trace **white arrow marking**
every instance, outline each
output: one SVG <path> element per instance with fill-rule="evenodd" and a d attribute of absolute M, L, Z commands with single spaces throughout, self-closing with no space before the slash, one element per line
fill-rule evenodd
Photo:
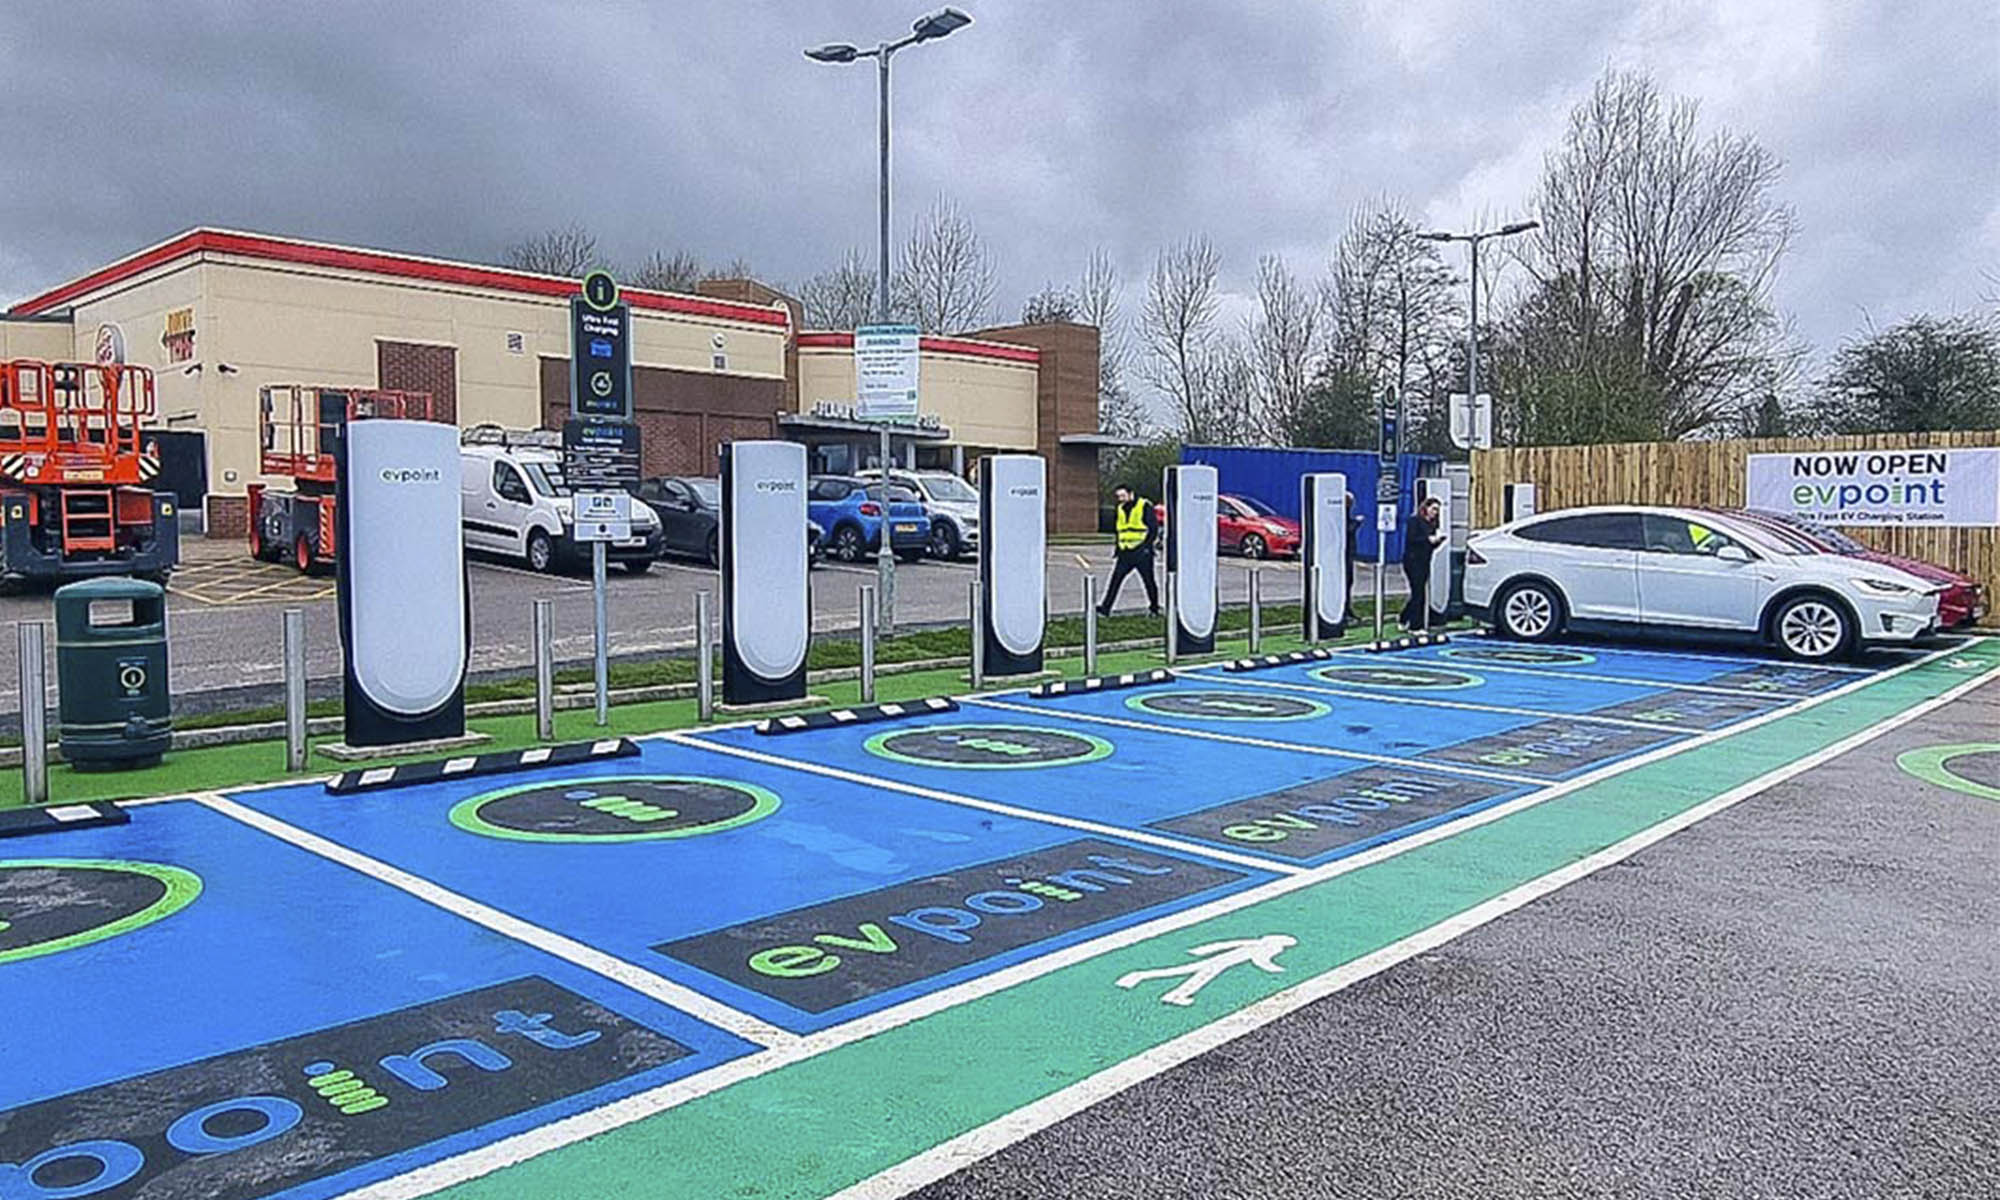
<path fill-rule="evenodd" d="M 1187 953 L 1202 960 L 1181 966 L 1131 972 L 1116 979 L 1116 987 L 1129 989 L 1144 981 L 1186 976 L 1183 982 L 1160 997 L 1163 1003 L 1181 1006 L 1191 1006 L 1196 994 L 1216 978 L 1233 966 L 1249 962 L 1267 973 L 1283 973 L 1284 969 L 1275 962 L 1277 955 L 1297 944 L 1297 939 L 1288 935 L 1276 934 L 1255 938 L 1215 942 L 1192 948 Z"/>

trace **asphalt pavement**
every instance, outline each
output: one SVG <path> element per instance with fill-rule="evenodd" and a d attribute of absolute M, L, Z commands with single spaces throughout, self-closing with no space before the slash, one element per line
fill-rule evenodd
<path fill-rule="evenodd" d="M 1942 743 L 1993 742 L 2000 734 L 2000 684 L 1990 686 L 1499 920 L 1126 1091 L 915 1194 L 925 1200 L 999 1200 L 1025 1196 L 1229 1200 L 1552 1197 L 1992 1200 L 2000 1179 L 2000 803 L 1914 779 L 1894 764 L 1900 751 Z"/>
<path fill-rule="evenodd" d="M 281 612 L 295 606 L 306 613 L 308 674 L 315 695 L 331 694 L 342 669 L 333 578 L 303 576 L 286 565 L 252 562 L 238 541 L 191 539 L 184 543 L 183 564 L 169 585 L 170 676 L 183 710 L 277 701 L 283 680 Z M 588 664 L 593 648 L 591 587 L 588 575 L 538 575 L 519 565 L 474 558 L 469 566 L 473 637 L 470 667 L 477 678 L 532 669 L 532 601 L 543 597 L 553 601 L 556 659 L 563 664 Z M 720 598 L 715 571 L 693 561 L 663 560 L 641 577 L 613 567 L 608 580 L 609 649 L 616 658 L 638 658 L 689 649 L 694 643 L 693 595 L 705 589 Z M 966 622 L 969 585 L 976 575 L 975 559 L 896 564 L 898 627 L 919 629 Z M 813 625 L 816 634 L 853 635 L 858 623 L 858 587 L 875 580 L 874 564 L 823 563 L 811 573 Z M 1051 612 L 1080 613 L 1084 574 L 1107 581 L 1113 552 L 1108 544 L 1051 546 L 1047 557 Z M 1297 602 L 1300 578 L 1297 562 L 1224 559 L 1218 585 L 1225 605 L 1247 602 L 1247 570 L 1262 572 L 1261 595 L 1266 603 Z M 0 598 L 0 624 L 53 619 L 50 595 L 45 592 Z M 0 636 L 0 710 L 17 708 L 18 682 L 16 639 Z M 1118 611 L 1144 611 L 1144 588 L 1130 578 L 1119 599 Z M 1361 567 L 1356 589 L 1373 590 L 1373 568 Z M 1390 569 L 1389 587 L 1402 591 L 1400 571 Z M 55 680 L 50 657 L 51 703 Z"/>

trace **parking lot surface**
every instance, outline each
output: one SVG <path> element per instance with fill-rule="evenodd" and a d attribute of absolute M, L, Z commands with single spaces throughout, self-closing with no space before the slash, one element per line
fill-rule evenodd
<path fill-rule="evenodd" d="M 130 825 L 24 838 L 0 854 L 0 981 L 37 1026 L 0 1077 L 0 1160 L 42 1195 L 104 1182 L 212 1197 L 885 1196 L 1176 1196 L 1766 1194 L 1992 1195 L 1994 948 L 1965 945 L 1991 927 L 1993 716 L 2000 647 L 1981 640 L 1834 668 L 1802 668 L 1748 656 L 1469 639 L 1406 655 L 1358 653 L 1240 673 L 1200 666 L 1127 687 L 1039 699 L 1017 692 L 958 697 L 956 708 L 780 734 L 727 724 L 640 738 L 637 757 L 335 797 L 311 781 L 132 805 Z"/>

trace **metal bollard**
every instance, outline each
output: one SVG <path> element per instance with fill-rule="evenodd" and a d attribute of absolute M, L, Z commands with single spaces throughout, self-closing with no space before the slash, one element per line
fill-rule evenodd
<path fill-rule="evenodd" d="M 535 652 L 536 704 L 536 731 L 538 740 L 549 741 L 554 739 L 554 681 L 552 611 L 552 600 L 536 598 L 533 602 L 533 639 Z"/>
<path fill-rule="evenodd" d="M 1097 582 L 1094 576 L 1087 575 L 1083 578 L 1084 626 L 1084 675 L 1096 676 L 1098 667 L 1098 619 Z"/>
<path fill-rule="evenodd" d="M 984 639 L 983 616 L 980 600 L 981 592 L 979 580 L 975 577 L 969 585 L 970 682 L 973 689 L 978 690 L 984 686 Z"/>
<path fill-rule="evenodd" d="M 1323 582 L 1322 566 L 1316 565 L 1311 568 L 1310 591 L 1306 598 L 1307 610 L 1305 616 L 1308 645 L 1318 645 L 1322 636 L 1320 613 L 1320 599 Z"/>
<path fill-rule="evenodd" d="M 292 606 L 284 610 L 282 616 L 282 637 L 285 693 L 285 725 L 288 773 L 300 773 L 306 769 L 308 745 L 307 678 L 303 610 Z"/>
<path fill-rule="evenodd" d="M 1249 653 L 1256 654 L 1260 652 L 1262 640 L 1261 605 L 1261 572 L 1253 567 L 1248 569 L 1249 641 L 1248 645 Z"/>
<path fill-rule="evenodd" d="M 23 750 L 24 800 L 30 806 L 47 804 L 49 800 L 46 709 L 45 630 L 43 622 L 21 622 L 17 625 L 19 682 Z"/>
<path fill-rule="evenodd" d="M 694 618 L 696 629 L 695 647 L 697 678 L 698 719 L 703 722 L 712 721 L 714 713 L 714 649 L 710 593 L 704 590 L 696 593 L 694 599 Z"/>
<path fill-rule="evenodd" d="M 874 585 L 864 584 L 859 587 L 860 669 L 860 702 L 873 703 L 876 697 L 876 642 L 877 594 Z"/>
<path fill-rule="evenodd" d="M 1168 572 L 1166 576 L 1165 589 L 1165 661 L 1170 666 L 1174 665 L 1179 658 L 1178 635 L 1178 607 L 1177 603 L 1178 587 L 1176 573 Z"/>

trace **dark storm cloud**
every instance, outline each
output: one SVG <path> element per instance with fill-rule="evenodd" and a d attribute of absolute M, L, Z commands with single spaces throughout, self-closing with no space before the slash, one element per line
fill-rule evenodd
<path fill-rule="evenodd" d="M 1994 9 L 1960 4 L 1493 4 L 1035 3 L 968 3 L 975 26 L 896 60 L 896 202 L 903 217 L 945 191 L 973 217 L 1000 261 L 1004 316 L 1044 280 L 1072 278 L 1092 245 L 1107 246 L 1134 283 L 1162 242 L 1203 231 L 1223 250 L 1230 287 L 1245 292 L 1258 253 L 1282 252 L 1301 273 L 1316 274 L 1349 211 L 1372 195 L 1395 195 L 1433 222 L 1520 212 L 1569 108 L 1607 63 L 1651 70 L 1667 90 L 1700 96 L 1710 119 L 1755 133 L 1788 161 L 1782 194 L 1799 208 L 1801 231 L 1780 291 L 1811 339 L 1826 345 L 1859 323 L 1978 302 L 1981 268 L 2000 268 L 2000 187 Z M 491 258 L 520 235 L 578 220 L 619 259 L 684 246 L 713 261 L 745 256 L 763 276 L 788 283 L 873 240 L 873 67 L 813 65 L 802 45 L 895 35 L 919 3 L 553 3 L 411 0 L 400 3 L 11 3 L 0 10 L 0 294 L 20 297 L 194 224 L 213 224 L 454 257 Z"/>

